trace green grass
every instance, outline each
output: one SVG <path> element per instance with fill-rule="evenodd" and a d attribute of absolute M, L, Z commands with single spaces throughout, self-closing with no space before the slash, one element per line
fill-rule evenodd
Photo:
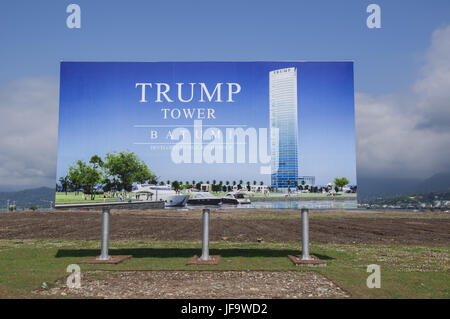
<path fill-rule="evenodd" d="M 79 202 L 103 202 L 104 200 L 103 195 L 96 195 L 95 200 L 90 200 L 90 195 L 86 195 L 88 199 L 89 200 L 84 200 L 84 194 L 82 193 L 78 193 L 78 195 L 75 193 L 68 192 L 67 195 L 63 192 L 57 192 L 55 197 L 55 202 L 58 203 Z M 106 198 L 106 201 L 118 201 L 121 199 L 117 198 Z"/>
<path fill-rule="evenodd" d="M 201 246 L 200 242 L 154 242 L 139 240 L 135 241 L 111 241 L 110 246 L 110 254 L 132 254 L 133 258 L 119 265 L 88 265 L 80 264 L 82 271 L 93 269 L 116 270 L 256 270 L 308 271 L 313 270 L 323 273 L 357 298 L 450 298 L 449 247 L 445 246 L 364 245 L 360 244 L 311 244 L 311 253 L 327 261 L 327 267 L 313 268 L 296 267 L 285 257 L 289 254 L 299 254 L 300 243 L 281 243 L 277 242 L 247 243 L 214 242 L 210 244 L 212 254 L 222 255 L 221 263 L 217 266 L 185 266 L 187 261 L 192 255 L 200 253 Z M 67 274 L 65 269 L 69 265 L 99 254 L 99 241 L 43 240 L 0 240 L 0 298 L 9 297 L 36 297 L 30 293 L 44 282 L 51 283 Z M 381 289 L 370 289 L 366 287 L 366 279 L 368 275 L 365 268 L 370 264 L 377 264 L 381 266 Z"/>

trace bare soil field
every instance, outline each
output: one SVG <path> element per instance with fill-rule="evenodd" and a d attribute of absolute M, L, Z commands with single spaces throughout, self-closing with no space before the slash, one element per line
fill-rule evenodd
<path fill-rule="evenodd" d="M 415 244 L 446 245 L 450 244 L 450 215 L 445 213 L 384 212 L 364 211 L 312 211 L 310 215 L 310 237 L 312 242 L 331 243 Z M 211 241 L 234 241 L 238 242 L 273 241 L 298 241 L 301 237 L 301 225 L 300 212 L 295 210 L 214 210 L 211 214 L 210 237 Z M 0 213 L 0 239 L 49 239 L 94 240 L 100 239 L 101 229 L 101 212 L 57 211 L 39 212 Z M 164 241 L 201 240 L 201 210 L 166 210 L 122 211 L 118 210 L 111 213 L 110 230 L 112 240 L 143 240 Z"/>
<path fill-rule="evenodd" d="M 39 289 L 34 293 L 47 296 L 58 296 L 125 299 L 132 298 L 181 298 L 185 299 L 214 298 L 254 299 L 263 298 L 279 298 L 332 297 L 336 298 L 349 297 L 349 293 L 345 291 L 323 275 L 315 272 L 276 271 L 109 271 L 91 271 L 82 273 L 81 278 L 82 286 L 77 289 L 69 289 L 64 280 L 57 281 L 54 286 L 47 290 Z"/>

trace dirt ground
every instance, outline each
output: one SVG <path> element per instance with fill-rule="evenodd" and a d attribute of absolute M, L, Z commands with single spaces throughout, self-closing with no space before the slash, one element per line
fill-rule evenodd
<path fill-rule="evenodd" d="M 81 287 L 77 289 L 68 289 L 65 281 L 61 280 L 48 290 L 40 289 L 34 293 L 49 296 L 55 295 L 59 296 L 105 298 L 180 298 L 187 299 L 210 298 L 224 298 L 247 299 L 270 298 L 341 297 L 350 297 L 349 293 L 345 291 L 321 274 L 314 272 L 276 271 L 189 271 L 92 271 L 81 274 Z"/>
<path fill-rule="evenodd" d="M 447 213 L 401 213 L 398 218 L 398 212 L 348 211 L 312 211 L 310 221 L 310 238 L 312 242 L 333 243 L 427 244 L 438 245 L 450 245 L 450 219 Z M 260 240 L 269 241 L 298 241 L 301 237 L 301 222 L 299 210 L 260 210 L 219 210 L 211 212 L 210 241 L 244 241 L 251 242 Z M 48 239 L 99 240 L 101 233 L 101 212 L 84 212 L 53 211 L 49 212 L 0 213 L 0 239 Z M 110 225 L 111 240 L 131 240 L 135 239 L 168 241 L 187 240 L 201 240 L 201 210 L 168 210 L 122 211 L 117 210 L 111 212 Z"/>

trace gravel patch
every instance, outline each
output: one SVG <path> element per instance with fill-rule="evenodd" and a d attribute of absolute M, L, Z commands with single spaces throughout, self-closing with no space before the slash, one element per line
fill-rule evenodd
<path fill-rule="evenodd" d="M 89 271 L 83 273 L 81 277 L 81 288 L 67 288 L 64 280 L 60 280 L 48 289 L 40 289 L 34 292 L 41 295 L 75 297 L 124 299 L 131 298 L 159 298 L 170 299 L 174 298 L 191 299 L 230 298 L 246 298 L 250 299 L 267 298 L 335 298 L 350 297 L 349 293 L 345 291 L 323 275 L 312 271 L 305 272 L 293 271 L 113 271 Z"/>

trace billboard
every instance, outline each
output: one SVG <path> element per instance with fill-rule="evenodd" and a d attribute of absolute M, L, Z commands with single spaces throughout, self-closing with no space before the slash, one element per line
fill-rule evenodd
<path fill-rule="evenodd" d="M 84 200 L 93 200 L 101 194 L 101 198 L 140 199 L 139 191 L 152 185 L 193 198 L 197 192 L 206 191 L 219 197 L 231 192 L 268 199 L 287 197 L 302 200 L 341 198 L 352 199 L 356 206 L 356 176 L 353 62 L 272 62 L 62 62 L 60 73 L 60 98 L 57 173 L 57 182 L 60 186 L 56 201 L 71 201 L 66 192 L 82 194 Z M 155 194 L 149 190 L 146 200 Z"/>

